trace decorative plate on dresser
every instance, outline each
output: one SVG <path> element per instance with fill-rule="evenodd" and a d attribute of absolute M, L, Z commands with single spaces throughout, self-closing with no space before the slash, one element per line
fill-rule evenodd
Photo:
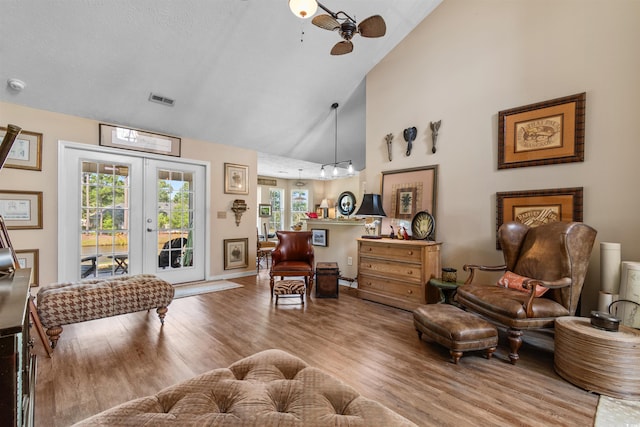
<path fill-rule="evenodd" d="M 433 216 L 429 213 L 425 211 L 417 212 L 412 221 L 411 227 L 412 231 L 412 237 L 418 240 L 431 239 L 434 231 L 435 225 L 435 221 Z"/>

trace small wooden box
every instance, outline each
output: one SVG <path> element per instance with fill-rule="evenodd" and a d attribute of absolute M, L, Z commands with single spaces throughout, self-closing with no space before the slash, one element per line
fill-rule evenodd
<path fill-rule="evenodd" d="M 318 262 L 316 265 L 316 298 L 338 298 L 338 286 L 339 271 L 338 264 L 334 262 Z"/>

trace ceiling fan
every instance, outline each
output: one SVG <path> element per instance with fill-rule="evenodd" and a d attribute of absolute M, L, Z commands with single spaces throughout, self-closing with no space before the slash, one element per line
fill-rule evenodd
<path fill-rule="evenodd" d="M 340 36 L 344 39 L 333 46 L 331 50 L 331 55 L 341 55 L 349 53 L 353 51 L 353 44 L 351 40 L 355 34 L 360 34 L 362 37 L 375 38 L 384 36 L 386 32 L 386 24 L 383 18 L 379 15 L 374 15 L 367 18 L 362 21 L 357 26 L 355 20 L 345 12 L 341 11 L 334 13 L 319 2 L 317 2 L 318 6 L 328 13 L 315 16 L 312 21 L 313 24 L 323 29 L 331 31 L 339 31 Z"/>

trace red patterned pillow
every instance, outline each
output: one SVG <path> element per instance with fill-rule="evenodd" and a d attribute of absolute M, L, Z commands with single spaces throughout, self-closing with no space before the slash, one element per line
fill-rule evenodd
<path fill-rule="evenodd" d="M 528 278 L 514 273 L 509 271 L 508 271 L 498 280 L 497 285 L 500 286 L 513 289 L 527 293 L 531 292 L 529 289 L 523 288 L 522 283 Z M 535 297 L 539 297 L 543 295 L 548 289 L 548 288 L 539 285 L 536 286 Z"/>

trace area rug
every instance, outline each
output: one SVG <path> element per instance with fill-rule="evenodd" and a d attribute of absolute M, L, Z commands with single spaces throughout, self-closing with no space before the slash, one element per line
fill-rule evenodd
<path fill-rule="evenodd" d="M 599 399 L 594 423 L 594 427 L 634 426 L 640 426 L 640 401 L 634 401 L 611 398 L 607 396 L 601 395 Z"/>
<path fill-rule="evenodd" d="M 175 299 L 207 293 L 243 287 L 243 285 L 224 280 L 215 281 L 201 282 L 182 285 L 177 285 L 175 288 L 174 300 Z"/>

